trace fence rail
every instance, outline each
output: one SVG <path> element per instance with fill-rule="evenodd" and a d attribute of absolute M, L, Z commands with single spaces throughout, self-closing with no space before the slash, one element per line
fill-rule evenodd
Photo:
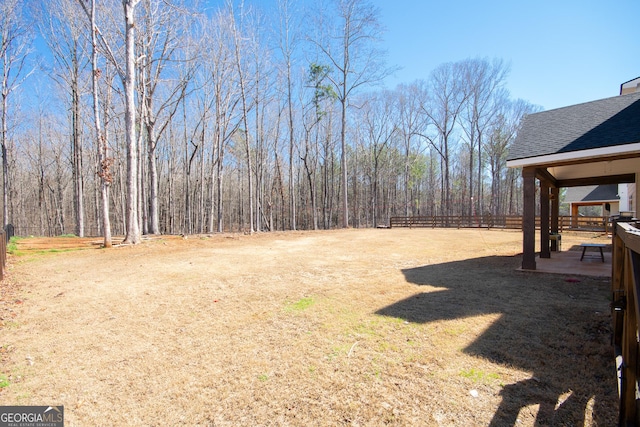
<path fill-rule="evenodd" d="M 613 341 L 616 357 L 620 403 L 619 410 L 619 426 L 640 426 L 640 417 L 639 408 L 640 400 L 638 396 L 640 374 L 639 357 L 640 347 L 638 341 L 640 326 L 640 230 L 629 223 L 618 223 L 613 234 L 612 275 L 612 303 Z"/>
<path fill-rule="evenodd" d="M 389 227 L 407 227 L 414 228 L 424 227 L 437 228 L 441 227 L 460 228 L 491 228 L 522 229 L 522 216 L 518 215 L 493 216 L 489 215 L 483 216 L 395 216 L 390 218 Z M 558 219 L 558 226 L 559 232 L 568 231 L 584 231 L 611 232 L 612 223 L 610 217 L 583 217 L 561 216 Z M 536 217 L 536 227 L 540 227 L 540 218 Z"/>

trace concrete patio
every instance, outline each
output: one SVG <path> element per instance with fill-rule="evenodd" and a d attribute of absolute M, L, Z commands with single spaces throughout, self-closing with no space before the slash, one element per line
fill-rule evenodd
<path fill-rule="evenodd" d="M 600 252 L 588 249 L 583 260 L 580 260 L 582 254 L 582 250 L 573 250 L 557 252 L 551 252 L 551 258 L 541 258 L 536 255 L 536 270 L 525 270 L 528 271 L 568 275 L 575 275 L 601 277 L 611 277 L 611 253 L 609 249 L 605 249 L 604 256 L 605 263 L 603 263 L 600 256 Z"/>

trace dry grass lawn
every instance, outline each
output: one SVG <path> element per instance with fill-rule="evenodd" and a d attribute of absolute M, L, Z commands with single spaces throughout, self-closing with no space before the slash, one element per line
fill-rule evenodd
<path fill-rule="evenodd" d="M 616 424 L 617 396 L 613 358 L 610 344 L 609 281 L 604 279 L 519 272 L 522 233 L 513 231 L 406 229 L 328 231 L 153 238 L 140 245 L 103 250 L 80 239 L 70 239 L 79 250 L 44 252 L 46 245 L 68 246 L 67 240 L 24 239 L 18 245 L 20 255 L 10 256 L 8 276 L 3 283 L 0 311 L 0 405 L 64 405 L 66 426 L 382 426 L 611 426 Z M 563 235 L 563 246 L 590 240 L 608 242 L 607 238 Z"/>

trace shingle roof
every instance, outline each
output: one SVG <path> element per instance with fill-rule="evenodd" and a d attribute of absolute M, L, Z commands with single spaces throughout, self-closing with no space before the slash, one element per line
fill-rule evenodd
<path fill-rule="evenodd" d="M 615 201 L 620 199 L 618 192 L 618 184 L 612 184 L 610 185 L 598 185 L 578 187 L 571 187 L 567 189 L 564 199 L 567 202 L 586 202 Z"/>
<path fill-rule="evenodd" d="M 512 160 L 592 149 L 623 145 L 640 142 L 640 93 L 629 94 L 532 114 L 526 117 L 516 139 L 510 149 L 508 160 Z"/>

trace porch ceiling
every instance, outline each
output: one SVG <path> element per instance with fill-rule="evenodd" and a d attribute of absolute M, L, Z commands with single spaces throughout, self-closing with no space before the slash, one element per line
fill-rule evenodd
<path fill-rule="evenodd" d="M 560 187 L 567 187 L 579 185 L 586 185 L 585 181 L 590 180 L 599 181 L 592 184 L 615 183 L 634 182 L 634 175 L 638 169 L 640 162 L 640 156 L 637 157 L 611 160 L 592 161 L 583 163 L 548 165 L 540 165 L 539 168 L 546 168 L 547 172 L 555 179 Z"/>

